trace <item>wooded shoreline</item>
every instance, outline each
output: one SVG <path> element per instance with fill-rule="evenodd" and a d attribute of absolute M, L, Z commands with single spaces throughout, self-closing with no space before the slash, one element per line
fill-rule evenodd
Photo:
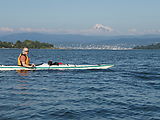
<path fill-rule="evenodd" d="M 22 48 L 26 47 L 32 49 L 59 49 L 53 46 L 55 45 L 47 43 L 42 43 L 38 41 L 26 40 L 22 42 L 23 41 L 18 40 L 18 41 L 15 42 L 17 43 L 7 42 L 0 41 L 0 48 Z"/>

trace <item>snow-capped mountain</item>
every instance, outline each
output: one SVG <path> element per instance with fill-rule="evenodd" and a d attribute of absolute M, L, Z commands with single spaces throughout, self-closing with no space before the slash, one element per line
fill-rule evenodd
<path fill-rule="evenodd" d="M 102 24 L 97 24 L 92 28 L 101 32 L 112 32 L 114 30 L 110 27 L 106 26 Z"/>

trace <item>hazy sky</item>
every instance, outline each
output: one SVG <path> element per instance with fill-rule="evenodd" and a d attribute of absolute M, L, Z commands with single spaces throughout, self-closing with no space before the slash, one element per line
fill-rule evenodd
<path fill-rule="evenodd" d="M 110 35 L 121 34 L 160 34 L 160 0 L 0 0 L 0 33 L 15 32 L 36 32 L 59 33 L 82 34 L 102 34 Z M 105 31 L 98 31 L 93 28 L 97 24 L 102 24 L 103 29 L 110 29 Z"/>

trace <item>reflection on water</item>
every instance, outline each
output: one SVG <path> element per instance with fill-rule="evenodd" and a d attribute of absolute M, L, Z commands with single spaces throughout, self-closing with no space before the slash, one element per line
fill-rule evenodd
<path fill-rule="evenodd" d="M 21 76 L 28 76 L 29 75 L 29 71 L 27 70 L 17 70 L 17 73 Z"/>
<path fill-rule="evenodd" d="M 31 94 L 27 92 L 25 92 L 29 90 L 29 86 L 28 81 L 21 80 L 23 81 L 19 80 L 18 79 L 19 84 L 18 82 L 16 87 L 18 91 L 19 89 L 20 93 L 17 94 Z"/>
<path fill-rule="evenodd" d="M 32 94 L 28 92 L 30 88 L 29 84 L 27 80 L 17 80 L 16 89 L 17 89 L 17 93 L 15 94 Z"/>
<path fill-rule="evenodd" d="M 17 106 L 20 107 L 30 107 L 33 103 L 28 100 L 28 97 L 32 95 L 34 93 L 31 93 L 31 85 L 29 83 L 29 79 L 27 79 L 29 71 L 17 71 L 18 75 L 20 75 L 19 80 L 18 78 L 15 85 L 15 89 L 14 93 L 17 98 L 19 102 L 18 103 L 17 101 Z M 23 100 L 23 102 L 21 102 L 19 101 Z"/>

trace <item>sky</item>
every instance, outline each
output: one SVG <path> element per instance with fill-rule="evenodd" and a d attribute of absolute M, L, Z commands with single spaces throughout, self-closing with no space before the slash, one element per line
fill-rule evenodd
<path fill-rule="evenodd" d="M 23 32 L 38 32 L 56 34 L 76 34 L 93 35 L 97 34 L 98 35 L 128 35 L 151 34 L 160 34 L 160 0 L 0 0 L 0 34 L 12 33 Z"/>

